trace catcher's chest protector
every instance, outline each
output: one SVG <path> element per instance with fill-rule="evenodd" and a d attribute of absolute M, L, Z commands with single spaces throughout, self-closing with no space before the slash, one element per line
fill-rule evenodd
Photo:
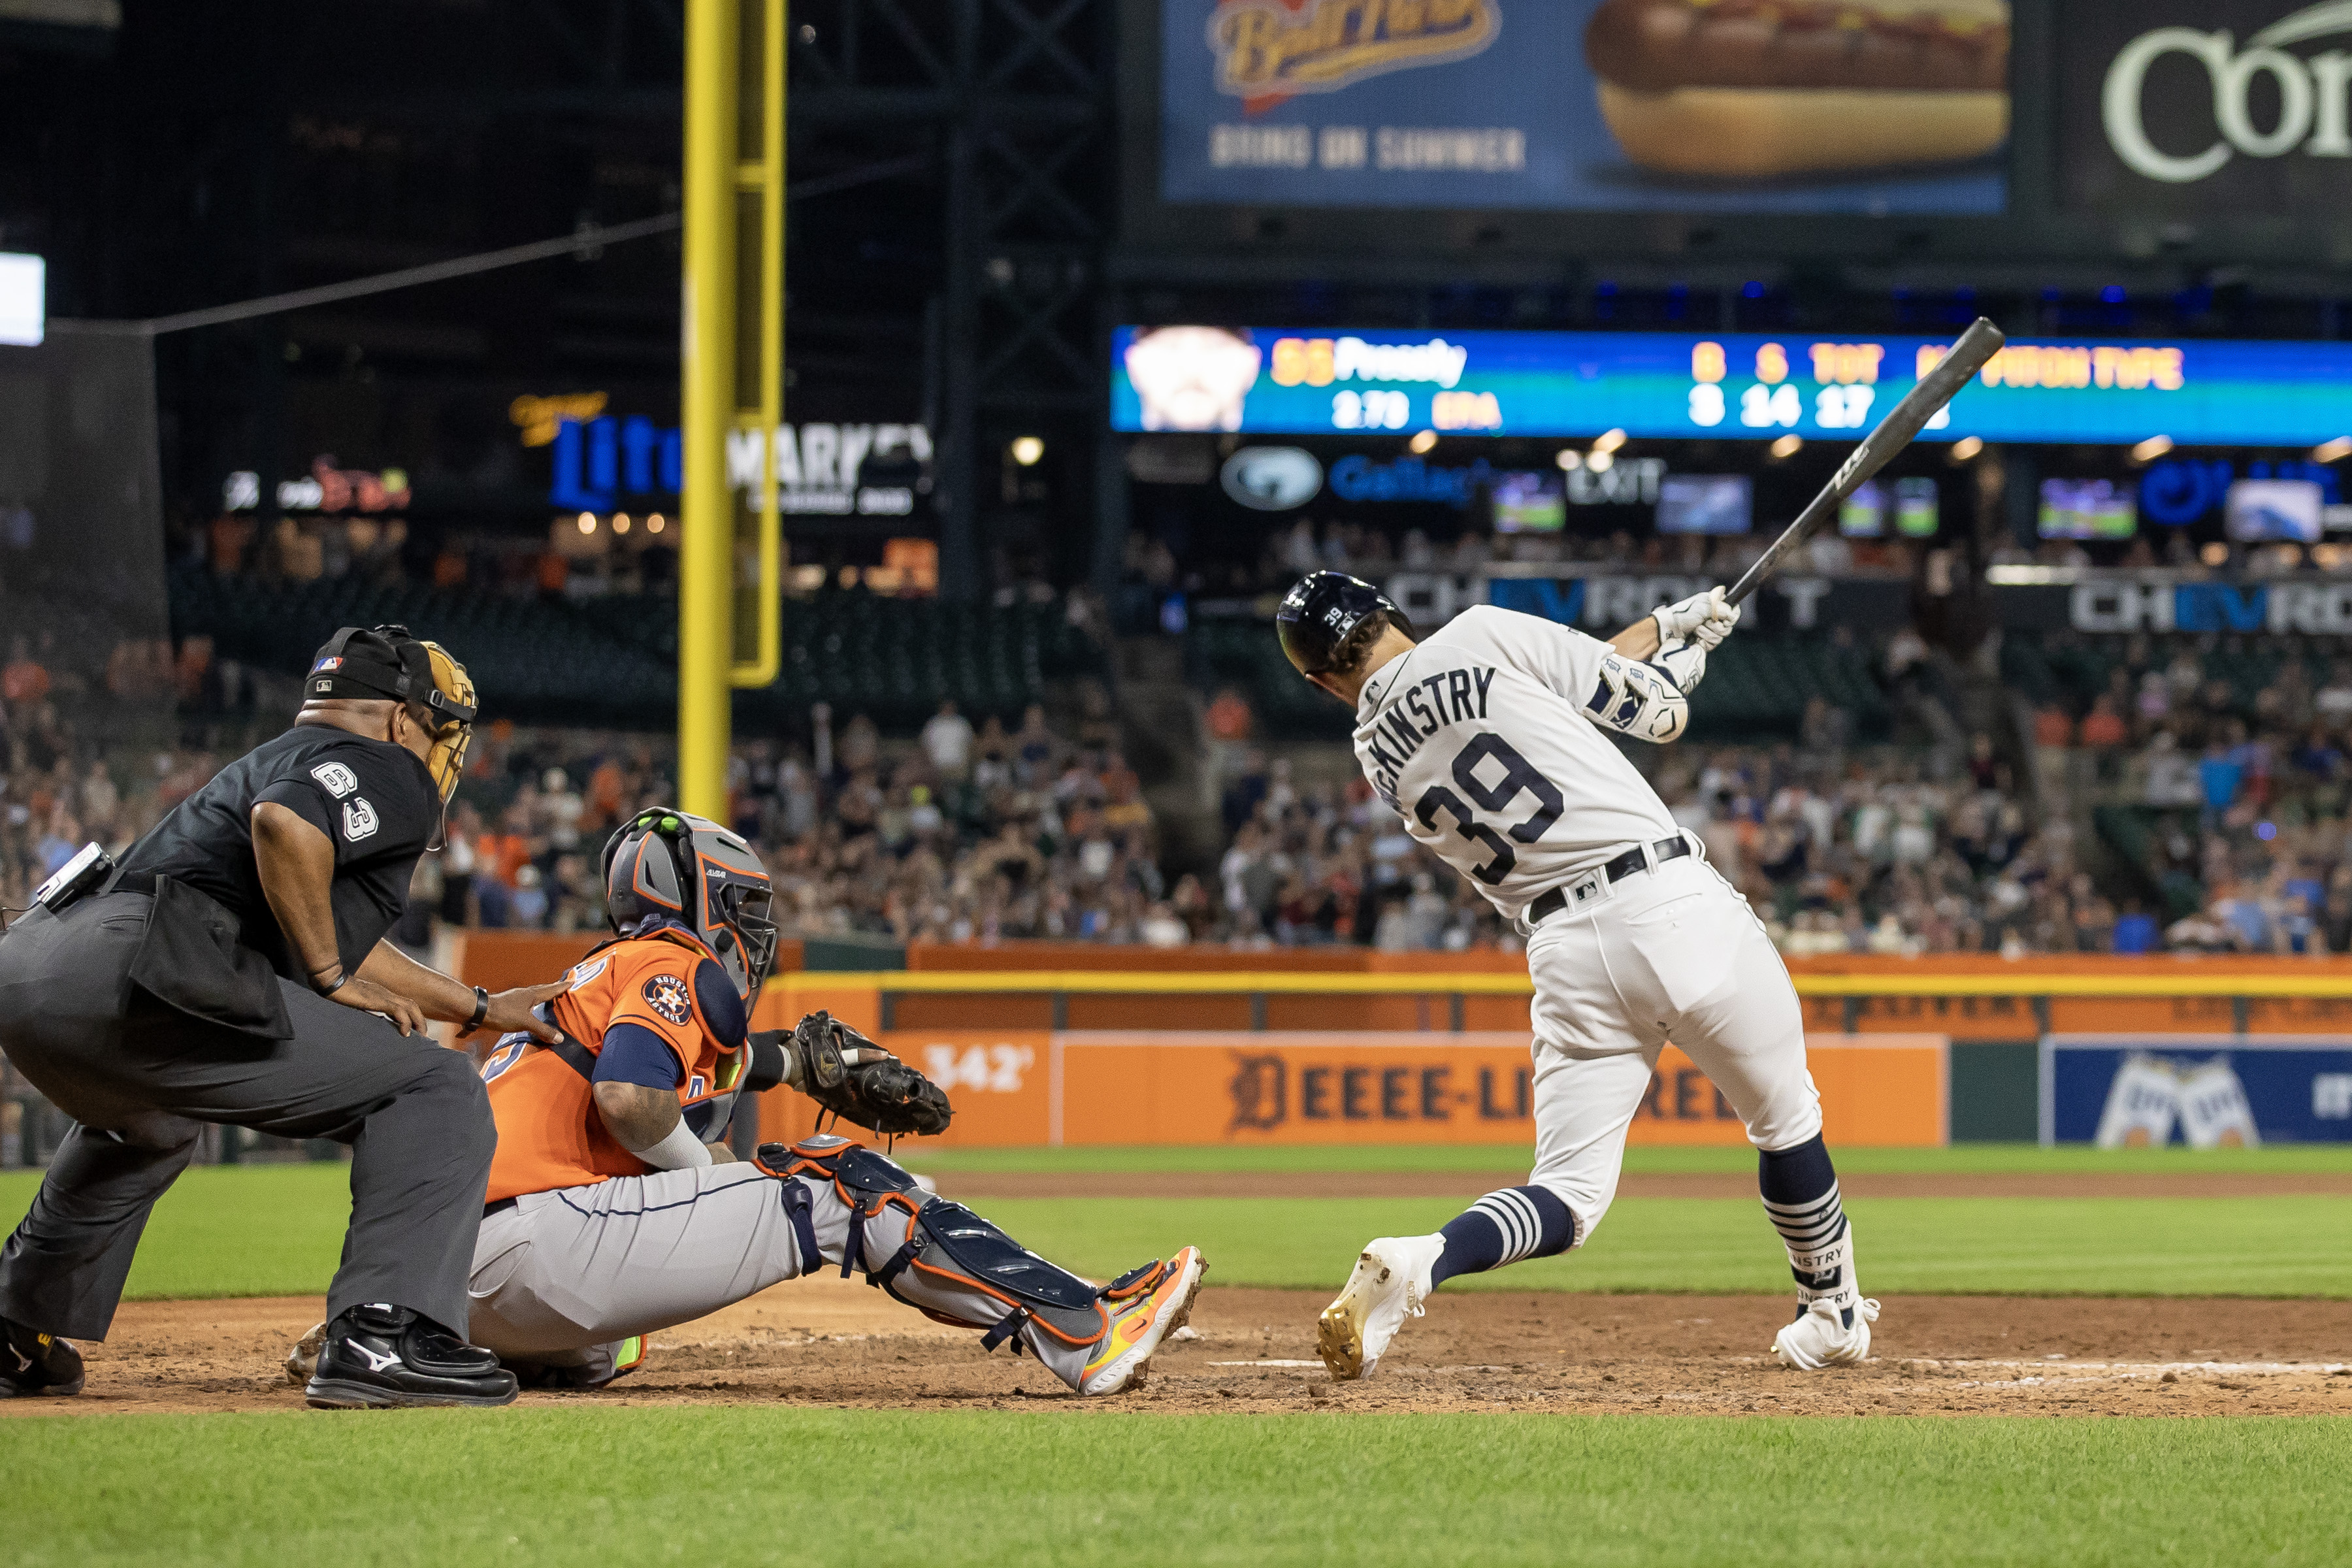
<path fill-rule="evenodd" d="M 869 1281 L 919 1310 L 930 1310 L 898 1288 L 909 1270 L 922 1284 L 979 1291 L 1013 1309 L 992 1326 L 983 1344 L 988 1349 L 1014 1337 L 1023 1321 L 1033 1321 L 1060 1342 L 1078 1349 L 1097 1343 L 1108 1330 L 1111 1306 L 1119 1304 L 1157 1279 L 1155 1265 L 1100 1289 L 1028 1251 L 966 1205 L 923 1192 L 910 1174 L 868 1148 L 824 1133 L 790 1146 L 762 1145 L 758 1163 L 776 1174 L 814 1175 L 828 1180 L 862 1219 L 870 1219 L 895 1206 L 909 1218 L 902 1246 L 886 1259 L 861 1257 L 862 1224 L 853 1225 L 842 1263 L 845 1278 L 862 1262 Z"/>

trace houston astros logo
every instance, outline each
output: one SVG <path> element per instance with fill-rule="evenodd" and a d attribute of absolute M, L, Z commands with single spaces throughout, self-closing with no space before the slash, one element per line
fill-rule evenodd
<path fill-rule="evenodd" d="M 658 973 L 647 980 L 643 989 L 644 997 L 658 1016 L 673 1024 L 685 1025 L 690 1017 L 691 1005 L 686 983 L 677 974 Z"/>
<path fill-rule="evenodd" d="M 1217 58 L 1217 87 L 1222 92 L 1254 99 L 1306 92 L 1331 92 L 1374 75 L 1465 58 L 1488 48 L 1500 30 L 1500 0 L 1233 0 L 1214 11 L 1208 23 L 1209 43 Z"/>

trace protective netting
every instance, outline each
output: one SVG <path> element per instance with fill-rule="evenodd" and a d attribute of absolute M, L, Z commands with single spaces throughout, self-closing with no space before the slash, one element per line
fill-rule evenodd
<path fill-rule="evenodd" d="M 85 842 L 126 843 L 156 806 L 155 760 L 172 750 L 176 675 L 166 607 L 152 343 L 142 333 L 54 322 L 40 347 L 0 347 L 0 908 L 22 909 L 31 889 Z M 44 1159 L 65 1124 L 13 1071 L 0 1067 L 0 1168 Z"/>

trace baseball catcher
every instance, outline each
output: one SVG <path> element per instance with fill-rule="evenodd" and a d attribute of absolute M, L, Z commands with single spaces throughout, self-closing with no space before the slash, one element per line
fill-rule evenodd
<path fill-rule="evenodd" d="M 887 1137 L 943 1132 L 951 1109 L 938 1086 L 825 1013 L 812 1014 L 790 1032 L 750 1032 L 751 1009 L 775 954 L 770 875 L 746 842 L 716 823 L 676 810 L 643 812 L 614 834 L 603 856 L 613 938 L 568 972 L 566 991 L 541 1007 L 559 1041 L 505 1036 L 482 1068 L 499 1136 L 470 1279 L 470 1333 L 529 1386 L 598 1388 L 643 1363 L 646 1335 L 705 1315 L 827 1263 L 855 1272 L 929 1317 L 983 1331 L 982 1348 L 1025 1348 L 1081 1394 L 1112 1394 L 1141 1384 L 1159 1344 L 1187 1320 L 1205 1264 L 1192 1247 L 1098 1288 L 1032 1255 L 969 1207 L 936 1196 L 877 1150 L 831 1132 L 761 1149 L 742 1163 L 723 1141 L 739 1098 L 783 1084 L 806 1094 L 835 1118 Z M 289 1358 L 289 1374 L 306 1376 L 317 1331 Z"/>
<path fill-rule="evenodd" d="M 1669 1039 L 1706 1073 L 1739 1116 L 1759 1156 L 1760 1194 L 1796 1277 L 1797 1311 L 1771 1345 L 1781 1364 L 1807 1370 L 1864 1359 L 1880 1306 L 1862 1297 L 1791 981 L 1763 928 L 1618 747 L 1618 737 L 1665 744 L 1681 734 L 1709 654 L 1735 627 L 1740 613 L 1719 588 L 1658 609 L 1605 643 L 1539 617 L 1479 605 L 1420 640 L 1395 605 L 1369 584 L 1328 571 L 1298 582 L 1276 613 L 1282 647 L 1303 676 L 1355 710 L 1354 747 L 1367 777 L 1414 837 L 1455 868 L 1525 934 L 1533 996 L 1535 1165 L 1528 1184 L 1491 1193 L 1434 1235 L 1374 1239 L 1319 1323 L 1320 1352 L 1337 1379 L 1367 1376 L 1404 1321 L 1444 1279 L 1582 1245 L 1615 1194 L 1627 1131 Z"/>

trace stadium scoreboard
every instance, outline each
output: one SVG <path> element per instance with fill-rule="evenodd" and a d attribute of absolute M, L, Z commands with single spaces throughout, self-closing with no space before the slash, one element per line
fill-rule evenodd
<path fill-rule="evenodd" d="M 1390 331 L 1179 326 L 1117 329 L 1113 348 L 1112 421 L 1120 431 L 1198 430 L 1291 435 L 1436 431 L 1441 434 L 1576 437 L 1615 429 L 1646 438 L 1857 438 L 1948 351 L 1951 337 L 1493 331 Z M 2127 445 L 2162 436 L 2179 445 L 2308 447 L 2352 434 L 2352 344 L 2311 342 L 2156 341 L 2017 335 L 1929 426 L 1925 439 Z"/>

